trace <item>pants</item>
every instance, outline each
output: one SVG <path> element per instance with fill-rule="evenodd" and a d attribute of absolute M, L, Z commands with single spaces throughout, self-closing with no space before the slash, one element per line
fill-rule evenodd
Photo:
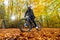
<path fill-rule="evenodd" d="M 37 25 L 35 21 L 33 20 L 35 19 L 29 18 L 31 19 L 27 18 L 27 21 L 30 23 L 31 27 L 33 22 L 34 26 L 35 28 Z M 32 21 L 32 22 L 31 23 L 31 21 Z"/>

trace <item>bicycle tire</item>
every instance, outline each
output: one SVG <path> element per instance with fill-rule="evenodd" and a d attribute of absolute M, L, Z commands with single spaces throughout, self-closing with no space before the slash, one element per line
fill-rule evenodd
<path fill-rule="evenodd" d="M 42 26 L 40 22 L 38 21 L 36 21 L 36 23 L 38 27 L 37 31 L 38 30 L 39 32 L 42 28 Z"/>
<path fill-rule="evenodd" d="M 31 25 L 27 23 L 28 24 L 28 28 L 29 29 L 25 30 L 21 27 L 24 27 L 25 19 L 21 19 L 18 24 L 18 28 L 23 32 L 29 32 L 32 28 L 32 26 Z"/>

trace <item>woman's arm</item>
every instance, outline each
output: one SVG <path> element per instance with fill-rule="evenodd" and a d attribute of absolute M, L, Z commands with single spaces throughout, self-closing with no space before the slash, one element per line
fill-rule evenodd
<path fill-rule="evenodd" d="M 25 18 L 28 12 L 28 9 L 25 13 L 25 17 L 24 15 Z"/>

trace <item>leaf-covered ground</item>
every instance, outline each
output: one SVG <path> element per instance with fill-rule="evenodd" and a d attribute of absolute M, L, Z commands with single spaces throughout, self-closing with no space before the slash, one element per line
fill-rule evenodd
<path fill-rule="evenodd" d="M 33 29 L 29 32 L 22 32 L 17 28 L 11 28 L 7 29 L 0 29 L 0 40 L 60 40 L 60 28 L 42 28 L 42 30 L 40 31 L 35 30 L 37 29 Z"/>

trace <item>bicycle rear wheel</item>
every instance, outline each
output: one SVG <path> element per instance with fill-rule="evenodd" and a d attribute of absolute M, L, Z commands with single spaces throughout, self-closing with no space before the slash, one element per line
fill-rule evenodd
<path fill-rule="evenodd" d="M 41 23 L 38 21 L 36 21 L 37 26 L 38 26 L 37 30 L 40 31 L 42 28 Z"/>
<path fill-rule="evenodd" d="M 29 22 L 24 20 L 23 18 L 21 21 L 20 19 L 20 23 L 19 21 L 18 26 L 22 32 L 26 31 L 27 32 L 31 30 L 32 28 L 32 27 Z M 26 26 L 24 25 L 26 22 Z"/>

